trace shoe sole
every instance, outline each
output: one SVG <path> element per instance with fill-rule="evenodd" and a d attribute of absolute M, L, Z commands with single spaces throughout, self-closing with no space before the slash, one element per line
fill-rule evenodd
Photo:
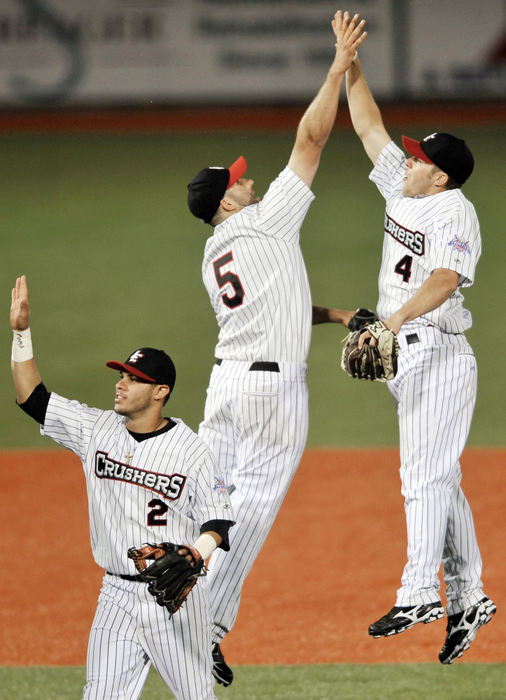
<path fill-rule="evenodd" d="M 419 623 L 428 624 L 442 618 L 444 615 L 444 610 L 441 606 L 440 608 L 435 608 L 426 613 L 425 617 L 409 623 L 403 626 L 384 633 L 373 634 L 369 633 L 374 639 L 378 639 L 382 637 L 387 637 L 399 634 L 410 629 Z"/>
<path fill-rule="evenodd" d="M 474 627 L 464 641 L 459 644 L 448 658 L 440 661 L 443 665 L 449 665 L 456 659 L 460 658 L 463 654 L 463 652 L 469 649 L 476 636 L 478 630 L 483 626 L 491 621 L 492 617 L 496 612 L 496 605 L 489 600 L 490 605 L 485 604 L 485 608 L 478 616 Z"/>

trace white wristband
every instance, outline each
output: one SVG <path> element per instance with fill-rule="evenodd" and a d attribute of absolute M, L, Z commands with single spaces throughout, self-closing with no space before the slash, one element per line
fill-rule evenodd
<path fill-rule="evenodd" d="M 27 361 L 33 358 L 33 352 L 30 328 L 21 331 L 15 330 L 13 332 L 12 352 L 11 357 L 12 361 L 20 363 Z"/>
<path fill-rule="evenodd" d="M 193 546 L 201 555 L 205 561 L 214 551 L 218 546 L 215 539 L 210 535 L 205 533 L 200 535 L 200 536 L 194 544 Z"/>

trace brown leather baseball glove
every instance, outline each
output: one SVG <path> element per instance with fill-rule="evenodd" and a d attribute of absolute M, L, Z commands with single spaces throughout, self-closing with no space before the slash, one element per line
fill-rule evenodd
<path fill-rule="evenodd" d="M 188 595 L 200 576 L 206 575 L 207 571 L 200 553 L 188 545 L 180 545 L 165 542 L 158 544 L 147 544 L 139 548 L 129 548 L 128 557 L 132 559 L 143 580 L 148 584 L 148 591 L 155 597 L 158 604 L 168 609 L 171 614 L 177 612 L 186 599 Z M 147 564 L 147 560 L 154 560 L 152 564 Z"/>

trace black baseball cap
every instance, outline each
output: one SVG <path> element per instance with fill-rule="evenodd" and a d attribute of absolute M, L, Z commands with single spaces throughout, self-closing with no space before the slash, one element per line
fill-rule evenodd
<path fill-rule="evenodd" d="M 247 163 L 244 157 L 240 156 L 229 168 L 218 166 L 211 166 L 200 170 L 188 185 L 188 205 L 192 214 L 206 223 L 210 223 L 217 210 L 226 190 L 238 181 L 247 169 Z"/>
<path fill-rule="evenodd" d="M 176 376 L 176 370 L 172 359 L 163 351 L 148 347 L 136 349 L 123 363 L 116 361 L 109 361 L 105 364 L 111 368 L 118 370 L 123 370 L 141 379 L 145 382 L 166 385 L 172 390 L 175 384 Z"/>
<path fill-rule="evenodd" d="M 413 156 L 426 162 L 434 164 L 447 174 L 456 182 L 461 185 L 468 179 L 474 169 L 474 158 L 465 141 L 450 134 L 440 132 L 431 134 L 419 142 L 413 139 L 403 135 L 402 140 L 405 150 Z"/>

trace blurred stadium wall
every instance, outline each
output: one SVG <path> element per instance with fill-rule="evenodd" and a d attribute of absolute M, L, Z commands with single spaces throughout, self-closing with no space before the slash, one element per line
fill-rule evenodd
<path fill-rule="evenodd" d="M 0 110 L 5 112 L 48 109 L 132 107 L 146 109 L 235 105 L 276 106 L 302 104 L 312 97 L 329 64 L 333 49 L 330 19 L 340 4 L 333 0 L 0 0 Z M 505 40 L 506 1 L 500 0 L 388 0 L 364 0 L 348 3 L 348 10 L 360 12 L 366 19 L 369 36 L 360 53 L 372 89 L 379 101 L 403 101 L 466 100 L 469 107 L 480 101 L 502 101 L 506 95 Z"/>

